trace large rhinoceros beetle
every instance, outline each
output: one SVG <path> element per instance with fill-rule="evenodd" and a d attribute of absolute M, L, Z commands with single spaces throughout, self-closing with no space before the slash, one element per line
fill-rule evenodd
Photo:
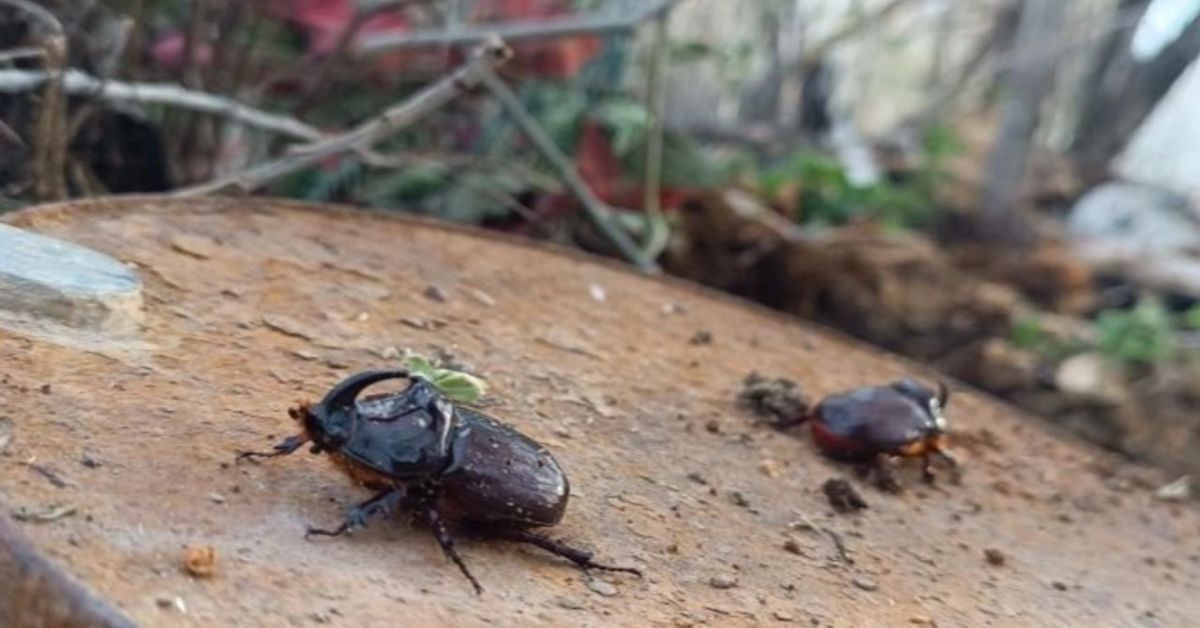
<path fill-rule="evenodd" d="M 820 450 L 829 457 L 850 462 L 866 463 L 879 474 L 880 485 L 886 488 L 898 488 L 891 476 L 886 474 L 886 460 L 891 457 L 920 457 L 923 461 L 923 475 L 928 482 L 934 480 L 933 460 L 937 457 L 956 469 L 959 463 L 946 451 L 947 439 L 946 435 L 947 423 L 943 413 L 949 398 L 949 392 L 944 383 L 939 381 L 937 393 L 909 377 L 881 386 L 860 388 L 826 397 L 810 411 L 792 419 L 780 422 L 782 428 L 810 422 L 814 441 Z"/>
<path fill-rule="evenodd" d="M 375 492 L 374 496 L 350 509 L 341 525 L 332 530 L 309 527 L 306 535 L 336 536 L 365 525 L 371 516 L 396 510 L 411 510 L 425 519 L 447 557 L 455 563 L 479 594 L 483 590 L 457 552 L 446 522 L 458 522 L 478 535 L 531 544 L 568 559 L 580 567 L 640 574 L 636 569 L 594 563 L 590 553 L 532 532 L 530 528 L 555 525 L 562 519 L 569 496 L 569 482 L 556 460 L 542 445 L 495 419 L 449 402 L 431 382 L 402 370 L 359 372 L 336 385 L 321 402 L 290 409 L 289 414 L 301 424 L 302 433 L 285 439 L 268 452 L 240 452 L 238 459 L 289 455 L 310 441 L 312 453 L 326 453 L 357 483 Z M 408 389 L 398 393 L 357 398 L 368 386 L 388 379 L 410 378 Z"/>

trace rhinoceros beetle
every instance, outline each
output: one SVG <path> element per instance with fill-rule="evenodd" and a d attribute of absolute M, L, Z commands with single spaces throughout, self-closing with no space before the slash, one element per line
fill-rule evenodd
<path fill-rule="evenodd" d="M 357 483 L 375 492 L 373 497 L 351 508 L 337 529 L 308 528 L 306 535 L 338 536 L 354 528 L 365 526 L 372 516 L 400 509 L 416 512 L 425 520 L 447 557 L 454 562 L 479 594 L 483 590 L 456 550 L 447 522 L 459 523 L 483 536 L 531 544 L 576 563 L 580 568 L 626 572 L 641 575 L 636 569 L 594 563 L 590 553 L 533 532 L 529 528 L 555 525 L 562 519 L 569 496 L 569 482 L 557 461 L 542 445 L 495 419 L 449 402 L 431 382 L 402 370 L 361 372 L 340 382 L 318 404 L 302 404 L 288 413 L 301 424 L 301 433 L 284 439 L 269 452 L 240 452 L 238 459 L 289 455 L 310 441 L 312 453 L 325 453 Z M 403 392 L 358 398 L 367 387 L 380 381 L 409 378 L 409 386 Z"/>
<path fill-rule="evenodd" d="M 958 461 L 946 450 L 947 440 L 946 435 L 947 423 L 943 413 L 949 398 L 949 392 L 944 383 L 939 381 L 937 393 L 909 377 L 882 386 L 866 387 L 828 396 L 822 400 L 810 411 L 792 419 L 780 422 L 779 427 L 788 427 L 810 422 L 814 441 L 820 450 L 829 457 L 850 462 L 867 463 L 878 473 L 881 487 L 895 489 L 899 487 L 887 473 L 886 460 L 892 456 L 922 458 L 924 479 L 931 482 L 934 478 L 933 459 L 937 457 L 957 469 Z"/>

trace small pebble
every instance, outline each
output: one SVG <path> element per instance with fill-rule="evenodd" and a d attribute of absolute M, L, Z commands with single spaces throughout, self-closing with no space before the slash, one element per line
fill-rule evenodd
<path fill-rule="evenodd" d="M 730 492 L 729 496 L 732 503 L 737 506 L 745 508 L 749 507 L 750 503 L 743 493 L 735 490 Z"/>
<path fill-rule="evenodd" d="M 709 580 L 709 584 L 713 587 L 719 589 L 730 589 L 735 587 L 739 584 L 736 578 L 728 576 L 714 576 Z"/>
<path fill-rule="evenodd" d="M 328 624 L 331 620 L 330 614 L 318 611 L 316 611 L 309 614 L 309 618 L 314 622 L 320 624 Z"/>
<path fill-rule="evenodd" d="M 794 621 L 794 616 L 786 612 L 777 610 L 773 612 L 773 616 L 776 620 L 785 622 L 789 622 Z"/>
<path fill-rule="evenodd" d="M 708 483 L 707 479 L 702 475 L 698 472 L 692 472 L 687 475 L 687 479 L 701 485 L 707 485 Z"/>
<path fill-rule="evenodd" d="M 447 299 L 445 291 L 439 286 L 431 284 L 425 288 L 423 293 L 426 298 L 438 302 L 445 302 Z"/>
<path fill-rule="evenodd" d="M 798 542 L 794 539 L 790 538 L 784 541 L 783 546 L 784 550 L 794 554 L 801 555 L 803 554 L 802 549 Z"/>
<path fill-rule="evenodd" d="M 1051 581 L 1051 586 L 1055 589 L 1059 591 L 1067 591 L 1068 588 L 1066 584 L 1060 581 Z"/>
<path fill-rule="evenodd" d="M 709 432 L 715 434 L 720 432 L 720 424 L 716 419 L 712 419 L 707 421 L 705 425 L 705 429 Z"/>
<path fill-rule="evenodd" d="M 589 589 L 598 594 L 607 597 L 612 597 L 618 595 L 618 590 L 614 585 L 599 579 L 590 579 L 588 582 Z"/>
<path fill-rule="evenodd" d="M 212 502 L 218 504 L 222 504 L 226 502 L 226 498 L 222 495 L 218 493 L 214 492 L 207 495 L 208 499 Z"/>
<path fill-rule="evenodd" d="M 852 582 L 858 588 L 865 591 L 876 591 L 879 587 L 877 582 L 871 579 L 863 577 L 855 577 Z"/>
<path fill-rule="evenodd" d="M 100 463 L 85 453 L 80 457 L 80 463 L 84 466 L 88 468 L 94 469 L 99 467 L 102 465 Z"/>
<path fill-rule="evenodd" d="M 40 393 L 48 395 L 51 394 L 52 390 L 51 384 L 47 383 L 42 385 L 40 389 Z"/>
<path fill-rule="evenodd" d="M 1006 562 L 1006 557 L 1004 553 L 996 549 L 989 548 L 984 550 L 984 555 L 986 560 L 990 565 L 997 566 L 1003 566 Z"/>
<path fill-rule="evenodd" d="M 582 610 L 586 608 L 585 602 L 579 598 L 571 596 L 559 596 L 556 600 L 557 605 L 562 608 L 572 610 Z"/>

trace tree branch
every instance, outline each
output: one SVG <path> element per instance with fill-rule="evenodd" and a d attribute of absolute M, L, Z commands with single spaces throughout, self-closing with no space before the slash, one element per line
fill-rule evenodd
<path fill-rule="evenodd" d="M 294 118 L 262 111 L 228 98 L 185 88 L 172 84 L 127 83 L 116 81 L 104 81 L 77 70 L 67 70 L 63 78 L 63 88 L 68 94 L 87 95 L 114 101 L 124 100 L 145 103 L 165 104 L 225 116 L 246 124 L 306 141 L 318 141 L 324 136 L 321 131 Z M 0 70 L 0 93 L 15 93 L 35 90 L 52 78 L 45 72 L 17 70 Z"/>
<path fill-rule="evenodd" d="M 646 256 L 636 245 L 629 234 L 619 228 L 614 219 L 613 210 L 598 198 L 594 194 L 569 160 L 525 108 L 518 96 L 489 67 L 480 72 L 480 80 L 493 94 L 529 139 L 558 173 L 563 182 L 581 202 L 589 216 L 604 235 L 615 245 L 622 255 L 644 272 L 656 274 L 660 270 L 657 264 Z"/>
<path fill-rule="evenodd" d="M 356 51 L 359 55 L 370 55 L 410 48 L 472 44 L 483 40 L 490 36 L 497 36 L 507 41 L 556 38 L 580 35 L 630 31 L 646 20 L 660 16 L 681 0 L 647 0 L 642 7 L 623 16 L 596 16 L 578 15 L 546 20 L 513 21 L 494 24 L 470 25 L 466 26 L 458 25 L 451 29 L 423 31 L 413 33 L 364 36 Z"/>

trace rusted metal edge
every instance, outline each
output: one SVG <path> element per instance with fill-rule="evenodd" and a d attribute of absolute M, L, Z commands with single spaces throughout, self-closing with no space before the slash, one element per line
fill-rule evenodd
<path fill-rule="evenodd" d="M 38 551 L 16 525 L 6 516 L 0 516 L 0 625 L 25 628 L 69 628 L 82 627 L 123 628 L 136 626 L 132 621 L 89 591 L 67 574 L 65 570 L 53 564 Z"/>

